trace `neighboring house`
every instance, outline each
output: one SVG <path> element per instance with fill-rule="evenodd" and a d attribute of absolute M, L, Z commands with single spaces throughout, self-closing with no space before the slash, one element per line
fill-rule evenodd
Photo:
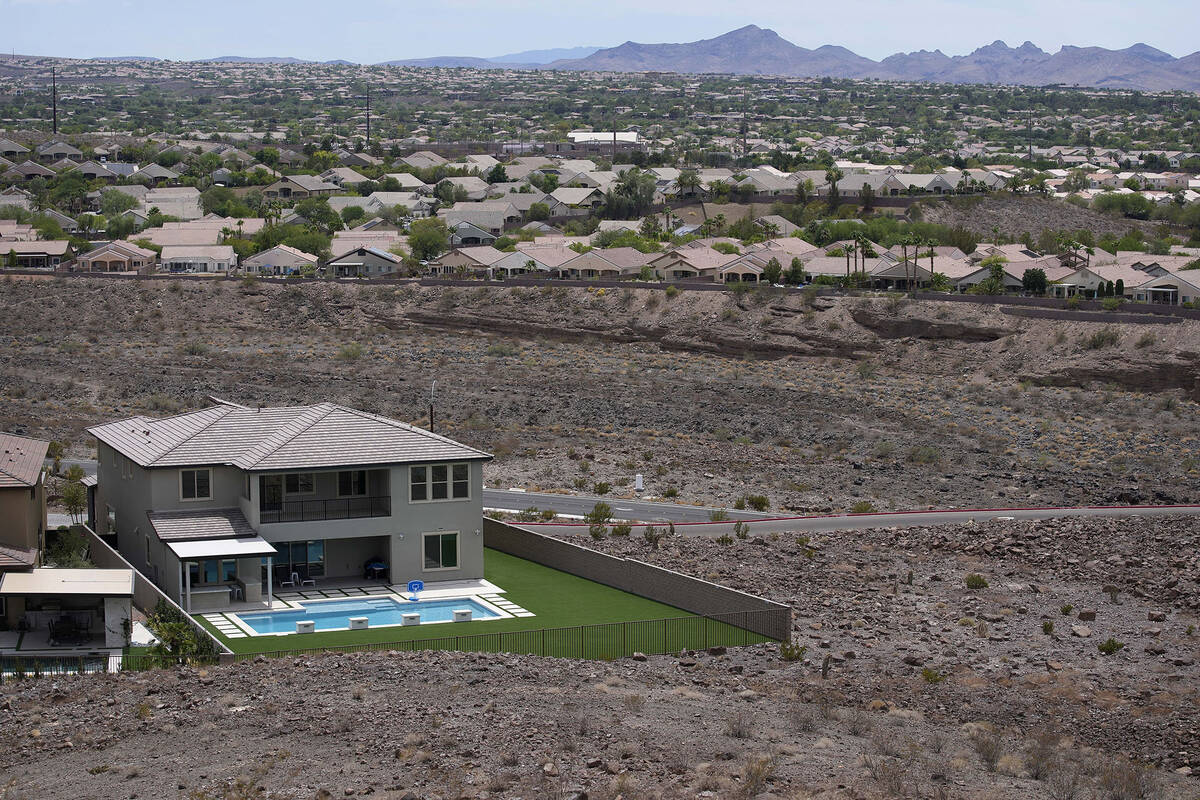
<path fill-rule="evenodd" d="M 579 211 L 590 211 L 598 209 L 604 205 L 604 194 L 600 190 L 593 188 L 560 187 L 551 192 L 551 196 L 565 207 Z"/>
<path fill-rule="evenodd" d="M 105 243 L 88 252 L 75 257 L 73 270 L 83 272 L 135 272 L 141 274 L 148 274 L 152 272 L 157 260 L 157 255 L 154 251 L 145 249 L 125 241 L 114 241 Z"/>
<path fill-rule="evenodd" d="M 404 163 L 416 169 L 426 169 L 442 165 L 448 163 L 448 160 L 437 154 L 430 151 L 418 151 L 399 159 Z"/>
<path fill-rule="evenodd" d="M 318 177 L 326 182 L 342 188 L 350 187 L 352 188 L 356 187 L 360 184 L 370 180 L 369 178 L 348 167 L 335 167 L 321 173 Z"/>
<path fill-rule="evenodd" d="M 368 562 L 384 561 L 391 584 L 483 578 L 482 467 L 491 455 L 400 421 L 329 403 L 298 407 L 251 408 L 222 401 L 213 407 L 164 419 L 137 416 L 88 429 L 97 440 L 97 482 L 98 534 L 115 535 L 118 549 L 129 562 L 187 609 L 227 607 L 235 590 L 249 603 L 268 599 L 274 579 L 315 580 L 362 577 Z"/>
<path fill-rule="evenodd" d="M 385 250 L 371 247 L 357 247 L 330 260 L 327 265 L 329 273 L 337 277 L 380 277 L 397 273 L 402 267 L 402 258 Z"/>
<path fill-rule="evenodd" d="M 39 177 L 44 178 L 51 178 L 55 177 L 55 172 L 41 165 L 29 160 L 8 168 L 0 177 L 10 181 L 28 181 Z"/>
<path fill-rule="evenodd" d="M 483 273 L 495 263 L 506 256 L 507 254 L 490 246 L 477 246 L 456 248 L 449 253 L 439 258 L 437 264 L 432 266 L 430 270 L 430 274 L 451 274 L 461 271 L 465 271 L 473 273 Z"/>
<path fill-rule="evenodd" d="M 280 245 L 254 255 L 244 260 L 241 265 L 242 271 L 252 274 L 273 275 L 296 275 L 302 273 L 306 267 L 316 268 L 318 261 L 318 257 L 304 252 L 287 245 Z"/>
<path fill-rule="evenodd" d="M 30 152 L 28 148 L 16 142 L 4 138 L 0 138 L 0 156 L 10 161 L 15 162 L 19 159 L 27 159 Z"/>
<path fill-rule="evenodd" d="M 40 553 L 45 543 L 46 519 L 46 492 L 43 467 L 49 446 L 48 442 L 8 433 L 0 433 L 0 572 L 31 569 L 40 563 Z M 4 614 L 0 611 L 0 619 L 4 619 Z"/>
<path fill-rule="evenodd" d="M 647 254 L 630 247 L 605 249 L 592 249 L 566 262 L 562 270 L 568 277 L 586 279 L 594 278 L 601 279 L 616 279 L 637 277 L 643 268 L 656 254 Z"/>
<path fill-rule="evenodd" d="M 1135 301 L 1167 305 L 1179 305 L 1183 303 L 1195 303 L 1200 302 L 1200 279 L 1193 279 L 1190 272 L 1186 278 L 1180 273 L 1168 272 L 1167 274 L 1152 278 L 1131 290 L 1126 286 L 1126 294 L 1131 295 Z"/>
<path fill-rule="evenodd" d="M 774 237 L 792 237 L 794 233 L 800 231 L 800 227 L 780 215 L 768 215 L 754 220 L 755 224 L 767 231 L 772 232 Z"/>
<path fill-rule="evenodd" d="M 403 191 L 427 194 L 431 193 L 433 188 L 411 173 L 386 173 L 383 178 L 391 178 L 397 181 Z"/>
<path fill-rule="evenodd" d="M 150 163 L 136 170 L 131 176 L 135 180 L 142 182 L 149 182 L 157 185 L 174 181 L 179 178 L 179 173 L 155 163 Z"/>
<path fill-rule="evenodd" d="M 10 252 L 15 255 L 16 267 L 22 269 L 57 269 L 71 260 L 73 252 L 69 241 L 63 240 L 40 241 L 17 241 L 0 243 L 0 255 L 3 259 L 0 263 L 7 265 Z"/>
<path fill-rule="evenodd" d="M 331 195 L 339 191 L 339 187 L 327 182 L 316 176 L 304 175 L 295 175 L 283 177 L 262 189 L 265 197 L 275 199 L 305 199 L 310 197 Z"/>
<path fill-rule="evenodd" d="M 658 255 L 648 263 L 661 280 L 684 280 L 714 277 L 719 269 L 741 257 L 735 254 L 724 254 L 709 247 L 684 247 Z"/>
<path fill-rule="evenodd" d="M 60 161 L 65 159 L 76 162 L 83 162 L 83 153 L 78 148 L 61 141 L 50 141 L 37 146 L 35 151 L 40 162 L 48 164 Z"/>
<path fill-rule="evenodd" d="M 448 218 L 447 224 L 450 234 L 452 247 L 487 245 L 494 244 L 498 237 L 490 231 L 484 229 L 467 221 L 456 221 Z"/>
<path fill-rule="evenodd" d="M 171 273 L 230 273 L 237 265 L 237 257 L 231 245 L 174 245 L 164 247 L 160 255 L 160 268 Z"/>

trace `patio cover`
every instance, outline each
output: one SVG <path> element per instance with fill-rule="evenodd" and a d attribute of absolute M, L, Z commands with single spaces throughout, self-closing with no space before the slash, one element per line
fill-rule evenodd
<path fill-rule="evenodd" d="M 182 561 L 190 561 L 219 558 L 234 558 L 258 556 L 273 556 L 278 553 L 271 544 L 259 536 L 250 537 L 205 539 L 199 540 L 168 541 L 166 546 Z"/>
<path fill-rule="evenodd" d="M 72 569 L 38 568 L 28 572 L 11 572 L 0 575 L 0 595 L 101 596 L 132 596 L 134 583 L 133 571 L 129 569 Z"/>

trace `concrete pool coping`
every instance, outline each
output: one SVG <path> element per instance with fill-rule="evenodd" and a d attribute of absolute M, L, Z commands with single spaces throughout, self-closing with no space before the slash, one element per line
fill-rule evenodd
<path fill-rule="evenodd" d="M 310 592 L 288 593 L 286 597 L 276 596 L 278 604 L 274 609 L 252 608 L 207 613 L 199 615 L 215 627 L 226 638 L 263 637 L 300 635 L 293 631 L 260 633 L 241 618 L 242 614 L 259 614 L 277 612 L 299 611 L 326 602 L 364 601 L 386 599 L 391 600 L 402 606 L 411 601 L 406 587 L 395 585 L 388 587 L 391 591 L 336 597 L 325 596 Z M 531 617 L 535 615 L 503 598 L 505 590 L 484 579 L 449 581 L 428 584 L 418 595 L 419 601 L 460 600 L 475 602 L 496 616 L 488 618 L 471 620 L 480 622 L 517 617 Z M 321 629 L 314 632 L 321 633 L 350 631 L 349 618 L 359 614 L 347 614 L 347 627 Z M 404 627 L 400 622 L 370 626 L 367 630 L 376 630 L 381 628 Z M 442 624 L 454 620 L 420 621 L 419 626 Z"/>

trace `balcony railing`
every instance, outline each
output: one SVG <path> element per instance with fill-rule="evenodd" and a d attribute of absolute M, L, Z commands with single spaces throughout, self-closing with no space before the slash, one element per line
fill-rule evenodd
<path fill-rule="evenodd" d="M 379 496 L 377 497 L 359 497 L 318 500 L 286 501 L 263 505 L 260 509 L 260 523 L 271 523 L 303 522 L 390 516 L 390 496 Z"/>

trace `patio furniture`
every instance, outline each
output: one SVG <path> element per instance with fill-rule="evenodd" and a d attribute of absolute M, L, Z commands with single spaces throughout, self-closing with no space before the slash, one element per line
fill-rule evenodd
<path fill-rule="evenodd" d="M 242 587 L 236 584 L 232 584 L 229 586 L 230 594 L 230 602 L 235 602 L 244 600 L 244 592 Z"/>
<path fill-rule="evenodd" d="M 288 587 L 293 589 L 297 587 L 298 583 L 298 573 L 293 572 L 289 578 L 285 579 L 281 578 L 279 582 L 279 587 L 282 588 Z"/>
<path fill-rule="evenodd" d="M 381 579 L 386 577 L 387 571 L 387 564 L 378 558 L 372 558 L 365 563 L 364 568 L 364 577 L 368 579 Z"/>
<path fill-rule="evenodd" d="M 316 579 L 309 577 L 301 579 L 300 584 L 301 587 L 305 586 L 309 586 L 316 587 Z"/>

